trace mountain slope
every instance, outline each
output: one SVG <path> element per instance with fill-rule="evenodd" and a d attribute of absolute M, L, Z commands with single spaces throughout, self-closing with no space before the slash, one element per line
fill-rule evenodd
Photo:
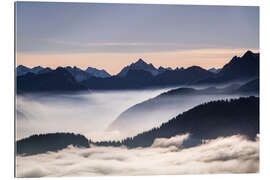
<path fill-rule="evenodd" d="M 16 76 L 21 76 L 27 74 L 27 73 L 32 71 L 31 68 L 25 67 L 27 66 L 20 65 L 18 67 L 17 65 L 16 72 Z"/>
<path fill-rule="evenodd" d="M 91 77 L 91 76 L 93 76 L 88 73 L 84 71 L 79 68 L 78 69 L 75 65 L 73 68 L 69 66 L 68 65 L 65 69 L 72 74 L 72 75 L 76 80 L 76 81 L 80 82 L 87 79 Z"/>
<path fill-rule="evenodd" d="M 234 81 L 244 81 L 249 80 L 253 78 L 255 78 L 259 76 L 259 53 L 254 53 L 250 51 L 248 51 L 241 57 L 237 57 L 237 56 L 233 57 L 231 61 L 225 65 L 223 67 L 220 71 L 219 73 L 215 74 L 215 76 L 206 78 L 204 79 L 198 80 L 192 84 L 213 84 L 224 83 Z"/>
<path fill-rule="evenodd" d="M 169 138 L 178 135 L 189 133 L 191 134 L 190 142 L 186 142 L 186 146 L 196 145 L 206 139 L 214 139 L 221 136 L 229 136 L 238 134 L 245 135 L 251 139 L 255 139 L 257 134 L 259 133 L 259 98 L 255 97 L 249 97 L 247 98 L 242 98 L 230 100 L 231 101 L 225 100 L 213 101 L 199 105 L 179 115 L 158 127 L 137 135 L 131 138 L 128 138 L 119 142 L 96 142 L 95 145 L 105 146 L 116 146 L 125 145 L 131 148 L 151 146 L 155 138 Z"/>
<path fill-rule="evenodd" d="M 110 125 L 107 130 L 117 130 L 122 132 L 126 131 L 135 134 L 143 130 L 147 130 L 164 122 L 169 118 L 171 118 L 183 111 L 201 103 L 221 99 L 225 99 L 239 97 L 239 95 L 243 96 L 252 95 L 258 95 L 258 88 L 255 84 L 257 82 L 250 82 L 244 85 L 234 84 L 223 88 L 209 87 L 204 89 L 184 88 L 179 88 L 170 90 L 155 97 L 142 102 L 135 105 L 122 112 Z"/>
<path fill-rule="evenodd" d="M 166 71 L 173 71 L 173 69 L 169 67 L 167 68 L 165 68 L 161 66 L 158 68 L 159 75 L 160 74 Z"/>
<path fill-rule="evenodd" d="M 222 70 L 221 69 L 211 68 L 207 70 L 213 73 L 218 73 Z"/>
<path fill-rule="evenodd" d="M 173 71 L 166 71 L 163 73 L 156 76 L 153 80 L 152 84 L 154 84 L 158 86 L 180 85 L 188 84 L 200 79 L 209 78 L 207 77 L 212 77 L 214 74 L 198 66 L 191 66 L 191 67 L 184 69 L 177 69 Z"/>
<path fill-rule="evenodd" d="M 159 72 L 152 64 L 148 64 L 141 59 L 140 58 L 137 62 L 133 63 L 130 65 L 123 68 L 117 75 L 117 76 L 122 77 L 126 76 L 126 74 L 127 74 L 129 70 L 143 70 L 149 72 L 154 76 L 155 76 L 160 73 Z"/>
<path fill-rule="evenodd" d="M 101 70 L 96 69 L 96 68 L 89 67 L 84 71 L 95 77 L 106 78 L 111 77 L 111 75 L 103 69 Z"/>

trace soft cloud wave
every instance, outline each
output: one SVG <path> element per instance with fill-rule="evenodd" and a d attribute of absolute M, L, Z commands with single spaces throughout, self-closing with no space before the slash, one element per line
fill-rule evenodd
<path fill-rule="evenodd" d="M 184 134 L 186 135 L 179 135 L 169 138 L 159 138 L 155 139 L 154 144 L 153 142 L 152 147 L 169 147 L 171 146 L 180 147 L 183 142 L 189 138 L 189 134 Z"/>
<path fill-rule="evenodd" d="M 42 177 L 47 176 L 51 177 L 66 176 L 89 176 L 112 175 L 147 175 L 190 174 L 221 173 L 254 173 L 259 171 L 259 138 L 255 141 L 251 141 L 242 136 L 223 137 L 213 140 L 208 141 L 202 145 L 186 149 L 176 148 L 175 144 L 183 142 L 183 139 L 187 139 L 187 135 L 164 139 L 157 139 L 154 143 L 152 147 L 146 148 L 127 149 L 126 147 L 97 147 L 93 146 L 88 149 L 81 149 L 70 147 L 58 152 L 24 157 L 17 156 L 16 173 L 17 177 Z"/>

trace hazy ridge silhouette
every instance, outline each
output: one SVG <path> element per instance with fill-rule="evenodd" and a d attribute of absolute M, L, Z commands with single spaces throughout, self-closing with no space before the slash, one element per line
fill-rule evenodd
<path fill-rule="evenodd" d="M 30 92 L 59 91 L 78 91 L 90 89 L 109 90 L 136 89 L 173 86 L 180 85 L 189 85 L 220 84 L 238 81 L 245 82 L 259 77 L 259 53 L 255 53 L 248 51 L 241 57 L 234 57 L 217 72 L 212 72 L 212 70 L 207 70 L 197 66 L 192 66 L 185 69 L 183 68 L 177 68 L 173 70 L 172 68 L 156 68 L 151 64 L 147 64 L 141 59 L 129 66 L 124 67 L 119 74 L 112 76 L 105 73 L 105 70 L 98 71 L 99 73 L 104 71 L 105 74 L 101 76 L 96 76 L 80 69 L 75 67 L 74 68 L 68 67 L 64 68 L 59 66 L 56 70 L 47 69 L 43 69 L 39 71 L 30 70 L 28 67 L 17 66 L 23 71 L 17 73 L 21 75 L 17 77 L 17 93 Z"/>

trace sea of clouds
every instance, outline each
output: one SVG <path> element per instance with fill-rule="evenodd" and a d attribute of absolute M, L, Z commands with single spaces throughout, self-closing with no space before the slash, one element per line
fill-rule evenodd
<path fill-rule="evenodd" d="M 125 147 L 97 147 L 92 145 L 91 148 L 76 148 L 71 146 L 58 152 L 50 152 L 43 154 L 28 156 L 16 156 L 16 177 L 43 177 L 80 176 L 114 176 L 119 175 L 123 176 L 130 175 L 169 175 L 219 173 L 254 173 L 259 172 L 259 135 L 255 141 L 248 140 L 245 136 L 236 135 L 229 137 L 222 137 L 212 140 L 205 141 L 204 144 L 190 148 L 182 149 L 181 144 L 190 137 L 187 133 L 186 135 L 172 137 L 167 139 L 163 138 L 156 139 L 151 147 L 145 148 L 141 148 L 129 149 Z"/>

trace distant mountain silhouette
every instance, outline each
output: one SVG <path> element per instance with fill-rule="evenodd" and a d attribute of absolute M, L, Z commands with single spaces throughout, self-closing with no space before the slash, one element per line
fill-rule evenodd
<path fill-rule="evenodd" d="M 66 67 L 61 67 L 69 71 L 74 77 L 77 81 L 80 81 L 88 79 L 88 78 L 93 76 L 96 77 L 100 77 L 104 78 L 112 76 L 104 70 L 103 69 L 101 70 L 95 69 L 97 68 L 88 67 L 85 71 L 75 66 L 74 67 L 68 66 Z M 48 67 L 44 68 L 40 66 L 37 66 L 33 68 L 29 68 L 25 66 L 21 65 L 18 65 L 16 69 L 16 74 L 17 76 L 21 76 L 26 74 L 29 72 L 36 74 L 38 74 L 50 72 L 52 71 L 52 69 Z"/>
<path fill-rule="evenodd" d="M 63 68 L 57 68 L 57 69 L 50 72 L 40 74 L 28 73 L 26 75 L 17 77 L 17 93 L 32 92 L 37 92 L 56 91 L 73 91 L 86 90 L 88 89 L 84 86 L 78 83 L 71 74 L 70 72 Z"/>
<path fill-rule="evenodd" d="M 191 134 L 191 138 L 184 145 L 188 147 L 199 144 L 206 139 L 214 139 L 221 136 L 230 136 L 239 134 L 244 135 L 251 139 L 255 139 L 257 134 L 259 133 L 259 98 L 255 97 L 249 97 L 247 98 L 242 98 L 230 100 L 221 100 L 205 103 L 197 106 L 179 115 L 158 127 L 142 133 L 130 138 L 127 138 L 121 141 L 111 141 L 95 142 L 94 145 L 105 146 L 116 146 L 125 145 L 130 148 L 143 147 L 151 146 L 156 138 L 169 138 L 178 135 L 189 133 Z"/>
<path fill-rule="evenodd" d="M 217 70 L 206 70 L 198 66 L 192 66 L 185 69 L 183 68 L 175 68 L 177 69 L 159 67 L 157 70 L 152 64 L 148 64 L 141 59 L 140 58 L 137 62 L 123 68 L 119 74 L 111 77 L 105 70 L 98 70 L 90 67 L 85 71 L 75 67 L 67 67 L 62 69 L 69 71 L 75 80 L 85 87 L 92 89 L 112 90 L 115 89 L 119 90 L 122 89 L 136 89 L 165 87 L 183 85 L 205 85 L 222 84 L 236 82 L 248 81 L 259 77 L 259 53 L 257 54 L 248 51 L 241 57 L 235 57 L 221 69 Z M 40 74 L 53 73 L 54 70 L 47 68 L 37 67 L 30 69 L 21 65 L 17 67 L 17 77 L 26 76 L 29 78 L 26 73 Z M 46 88 L 49 90 L 57 90 L 60 88 L 51 86 Z M 32 91 L 39 91 L 39 89 L 32 89 Z M 33 82 L 33 84 L 37 84 L 39 82 Z M 73 89 L 77 91 L 77 88 Z"/>
<path fill-rule="evenodd" d="M 16 69 L 16 76 L 20 76 L 25 75 L 30 72 L 36 74 L 38 74 L 51 71 L 51 69 L 49 68 L 44 68 L 40 66 L 32 67 L 34 68 L 29 68 L 25 66 L 21 65 L 19 65 Z"/>
<path fill-rule="evenodd" d="M 16 69 L 16 76 L 21 76 L 27 74 L 27 73 L 32 71 L 31 68 L 25 67 L 27 66 L 19 65 Z"/>
<path fill-rule="evenodd" d="M 122 77 L 126 76 L 129 70 L 143 70 L 149 72 L 154 76 L 158 74 L 159 74 L 159 72 L 152 64 L 148 64 L 144 61 L 141 59 L 140 58 L 137 62 L 133 63 L 130 65 L 123 68 L 117 75 L 117 76 Z"/>
<path fill-rule="evenodd" d="M 79 147 L 90 148 L 88 139 L 83 136 L 84 135 L 69 133 L 49 133 L 51 134 L 46 134 L 34 135 L 24 139 L 22 139 L 16 142 L 16 145 L 17 155 L 31 155 L 49 152 L 50 151 L 58 151 L 65 148 L 70 145 L 72 145 L 75 147 Z"/>
<path fill-rule="evenodd" d="M 231 61 L 225 65 L 223 67 L 220 71 L 220 72 L 215 74 L 215 76 L 206 78 L 204 79 L 198 80 L 192 83 L 195 84 L 214 84 L 225 83 L 234 81 L 238 81 L 249 80 L 251 79 L 259 76 L 259 53 L 254 53 L 250 51 L 248 51 L 241 57 L 237 57 L 237 56 L 233 57 Z"/>
<path fill-rule="evenodd" d="M 87 79 L 91 77 L 92 75 L 84 71 L 79 68 L 75 67 L 77 66 L 72 67 L 69 66 L 65 67 L 66 70 L 71 73 L 71 74 L 75 79 L 75 80 L 79 82 Z"/>
<path fill-rule="evenodd" d="M 160 74 L 153 78 L 152 83 L 153 85 L 158 86 L 163 86 L 182 85 L 187 84 L 199 79 L 203 79 L 205 78 L 212 77 L 214 74 L 198 66 L 191 66 L 191 67 L 184 69 L 178 69 L 171 71 L 165 71 L 165 72 Z"/>
<path fill-rule="evenodd" d="M 160 74 L 166 71 L 173 71 L 173 69 L 171 67 L 165 68 L 161 66 L 158 68 L 159 75 Z"/>
<path fill-rule="evenodd" d="M 89 67 L 84 71 L 95 77 L 106 78 L 110 77 L 111 75 L 105 70 L 104 69 L 100 70 L 99 70 L 95 68 Z"/>
<path fill-rule="evenodd" d="M 196 80 L 208 77 L 214 74 L 210 72 L 197 66 L 192 66 L 192 67 L 185 69 L 167 70 L 155 76 L 153 76 L 150 72 L 143 70 L 131 69 L 126 72 L 125 76 L 122 77 L 118 76 L 113 76 L 109 78 L 90 78 L 80 83 L 82 84 L 90 89 L 139 89 L 153 87 L 160 87 L 173 86 L 183 84 L 187 84 Z"/>

